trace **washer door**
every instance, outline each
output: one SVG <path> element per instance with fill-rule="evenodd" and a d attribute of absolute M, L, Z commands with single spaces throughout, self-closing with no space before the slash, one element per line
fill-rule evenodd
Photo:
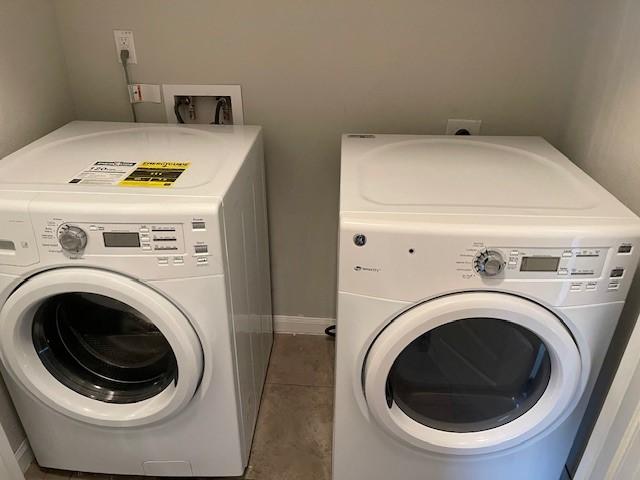
<path fill-rule="evenodd" d="M 564 414 L 577 395 L 581 371 L 581 359 L 575 343 L 559 318 L 537 304 L 510 294 L 475 292 L 450 295 L 420 304 L 395 318 L 375 340 L 366 358 L 363 373 L 363 382 L 366 399 L 372 416 L 392 435 L 422 449 L 449 454 L 476 454 L 501 450 L 522 442 L 550 426 Z"/>
<path fill-rule="evenodd" d="M 19 286 L 10 296 L 0 312 L 0 352 L 5 368 L 13 378 L 39 400 L 63 414 L 91 424 L 119 426 L 143 425 L 164 418 L 183 408 L 193 397 L 202 375 L 203 353 L 199 340 L 188 319 L 162 295 L 132 279 L 110 272 L 81 268 L 65 268 L 38 274 Z"/>

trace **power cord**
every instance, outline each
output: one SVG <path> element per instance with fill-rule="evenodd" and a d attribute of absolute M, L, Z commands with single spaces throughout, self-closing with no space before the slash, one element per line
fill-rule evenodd
<path fill-rule="evenodd" d="M 331 337 L 336 337 L 336 325 L 332 325 L 328 327 L 324 330 L 325 334 Z"/>
<path fill-rule="evenodd" d="M 120 51 L 120 57 L 123 67 L 125 76 L 127 91 L 127 96 L 130 104 L 133 121 L 137 123 L 137 117 L 134 104 L 131 103 L 130 92 L 129 87 L 131 83 L 129 78 L 128 65 L 128 61 L 130 54 L 129 50 L 125 49 Z"/>

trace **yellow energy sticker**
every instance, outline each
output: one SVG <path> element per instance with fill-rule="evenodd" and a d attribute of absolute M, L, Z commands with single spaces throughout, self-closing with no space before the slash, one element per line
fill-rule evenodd
<path fill-rule="evenodd" d="M 121 186 L 146 187 L 171 187 L 185 170 L 190 166 L 190 162 L 142 162 L 136 166 L 135 170 L 126 177 L 117 184 Z"/>

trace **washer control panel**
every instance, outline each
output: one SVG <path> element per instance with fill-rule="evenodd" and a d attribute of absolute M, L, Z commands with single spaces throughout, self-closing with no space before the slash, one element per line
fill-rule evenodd
<path fill-rule="evenodd" d="M 65 222 L 57 226 L 55 236 L 62 249 L 69 254 L 102 255 L 119 255 L 164 254 L 185 253 L 183 228 L 181 224 L 93 224 Z"/>
<path fill-rule="evenodd" d="M 63 254 L 71 259 L 80 259 L 90 257 L 151 257 L 156 259 L 157 266 L 181 266 L 187 264 L 187 260 L 197 266 L 208 266 L 212 255 L 207 232 L 207 224 L 203 221 L 194 221 L 185 228 L 182 223 L 96 223 L 74 222 L 51 219 L 40 234 L 40 244 L 44 252 L 55 255 Z"/>

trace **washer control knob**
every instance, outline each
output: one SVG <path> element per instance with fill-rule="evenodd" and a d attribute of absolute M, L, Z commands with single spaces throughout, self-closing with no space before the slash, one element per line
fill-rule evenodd
<path fill-rule="evenodd" d="M 504 270 L 505 264 L 504 258 L 500 252 L 493 250 L 484 250 L 479 252 L 474 261 L 474 268 L 480 275 L 489 277 L 498 275 Z"/>
<path fill-rule="evenodd" d="M 79 227 L 67 225 L 64 225 L 60 227 L 58 234 L 58 240 L 63 250 L 70 253 L 79 253 L 87 246 L 87 235 L 85 231 Z"/>

